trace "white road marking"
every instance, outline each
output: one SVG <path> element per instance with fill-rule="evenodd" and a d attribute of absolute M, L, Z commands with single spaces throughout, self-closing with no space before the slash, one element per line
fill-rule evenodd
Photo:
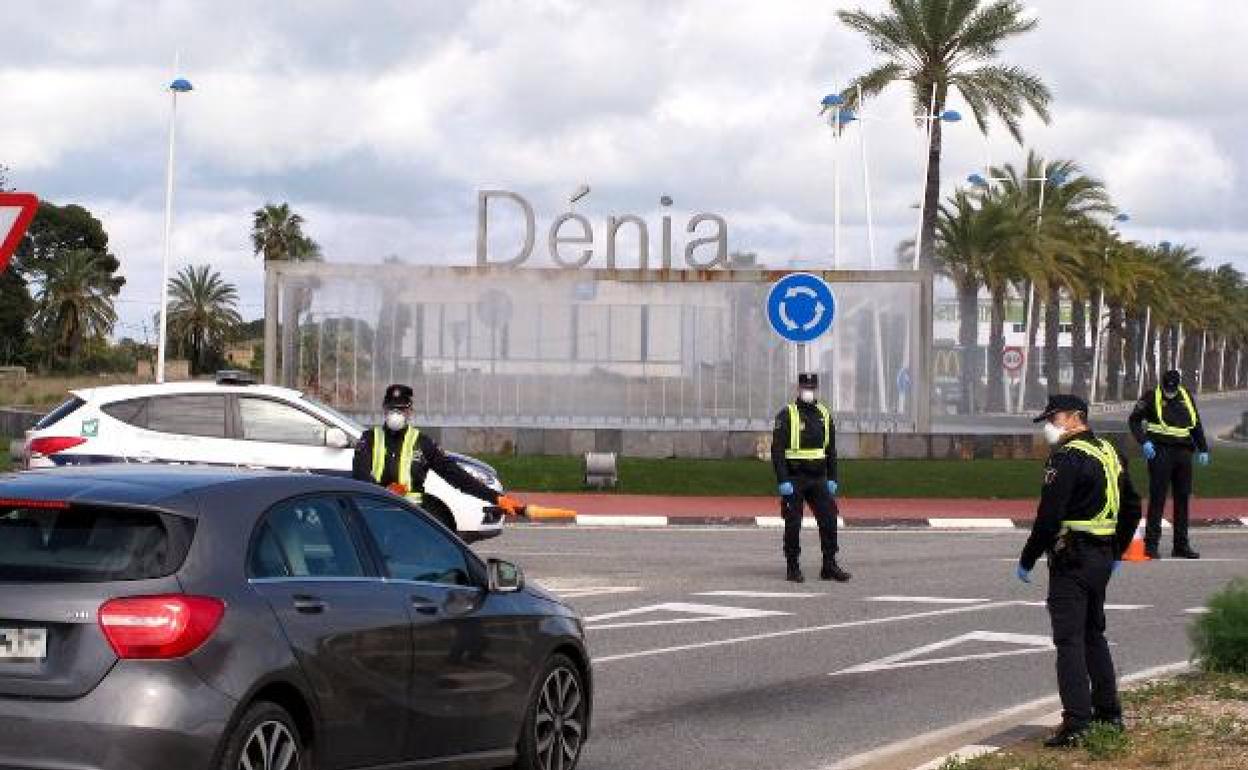
<path fill-rule="evenodd" d="M 1144 609 L 1150 609 L 1154 605 L 1140 604 L 1105 604 L 1103 608 L 1107 610 L 1124 611 L 1132 611 Z M 1033 607 L 1047 608 L 1047 603 L 1044 601 L 1025 601 L 1019 603 L 1024 606 Z"/>
<path fill-rule="evenodd" d="M 985 660 L 1004 657 L 1052 652 L 1054 647 L 1050 638 L 1046 636 L 975 631 L 943 641 L 922 646 L 829 674 L 834 676 L 901 669 L 975 660 Z M 930 653 L 951 648 L 961 644 L 978 642 L 1008 644 L 1025 648 L 938 658 L 921 658 Z"/>
<path fill-rule="evenodd" d="M 577 515 L 575 521 L 578 526 L 607 526 L 630 527 L 663 527 L 668 525 L 668 517 L 662 516 L 599 515 Z"/>
<path fill-rule="evenodd" d="M 749 619 L 790 615 L 791 613 L 776 611 L 691 603 L 671 602 L 597 615 L 584 619 L 587 629 L 598 631 L 623 628 L 629 628 Z M 605 621 L 638 616 L 653 613 L 680 613 L 687 617 L 600 624 Z"/>
<path fill-rule="evenodd" d="M 756 526 L 762 528 L 782 528 L 784 525 L 784 519 L 780 516 L 755 516 L 755 522 Z M 805 516 L 802 521 L 802 529 L 817 529 L 817 522 L 813 517 Z M 837 516 L 837 523 L 839 528 L 846 527 L 844 517 Z"/>
<path fill-rule="evenodd" d="M 1245 517 L 1240 519 L 1242 525 L 1246 527 L 1248 527 L 1248 517 Z"/>
<path fill-rule="evenodd" d="M 893 603 L 904 603 L 958 605 L 974 604 L 988 602 L 990 599 L 939 597 L 919 596 L 900 596 L 886 595 L 886 596 L 867 597 L 864 601 Z"/>
<path fill-rule="evenodd" d="M 600 586 L 596 587 L 571 588 L 553 591 L 561 597 L 569 599 L 593 597 L 598 596 L 615 595 L 640 591 L 640 587 L 632 586 Z"/>
<path fill-rule="evenodd" d="M 954 607 L 879 618 L 866 619 L 814 626 L 809 626 L 731 638 L 651 649 L 594 658 L 594 664 L 599 665 L 619 661 L 640 658 L 767 640 L 799 635 L 887 624 L 1010 607 L 1019 605 L 1017 601 L 1003 601 L 993 603 Z"/>
<path fill-rule="evenodd" d="M 723 597 L 756 598 L 764 599 L 813 598 L 825 596 L 828 594 L 815 593 L 775 592 L 730 590 L 718 590 L 692 594 L 696 596 Z"/>
<path fill-rule="evenodd" d="M 1206 614 L 1210 612 L 1209 608 L 1205 607 L 1198 607 L 1186 609 L 1183 611 L 1188 614 L 1193 614 L 1197 615 Z"/>
<path fill-rule="evenodd" d="M 950 760 L 960 760 L 965 761 L 997 752 L 1000 748 L 986 745 L 971 744 L 960 748 L 951 753 L 935 759 L 916 768 L 913 770 L 938 770 L 951 764 Z"/>
<path fill-rule="evenodd" d="M 1007 518 L 929 518 L 929 527 L 936 529 L 1011 529 L 1015 528 L 1013 521 Z"/>
<path fill-rule="evenodd" d="M 989 715 L 969 720 L 896 742 L 826 765 L 820 770 L 854 770 L 904 754 L 921 750 L 925 747 L 946 742 L 956 738 L 1040 709 L 1056 705 L 1060 702 L 1055 694 L 993 712 Z M 1147 669 L 1122 677 L 1120 681 L 1125 684 L 1177 674 L 1190 670 L 1190 663 L 1183 661 Z"/>

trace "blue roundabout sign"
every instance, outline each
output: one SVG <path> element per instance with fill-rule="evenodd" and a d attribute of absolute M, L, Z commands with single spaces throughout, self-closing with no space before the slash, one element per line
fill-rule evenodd
<path fill-rule="evenodd" d="M 797 343 L 811 342 L 827 332 L 831 327 L 836 313 L 836 301 L 830 286 L 820 277 L 807 273 L 793 273 L 777 281 L 770 289 L 767 298 L 767 316 L 772 329 L 785 340 Z"/>

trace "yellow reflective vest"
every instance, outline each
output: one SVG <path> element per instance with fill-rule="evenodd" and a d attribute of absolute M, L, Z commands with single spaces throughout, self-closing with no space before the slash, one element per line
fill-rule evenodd
<path fill-rule="evenodd" d="M 397 482 L 408 490 L 406 498 L 420 504 L 423 498 L 422 492 L 413 489 L 411 468 L 420 432 L 417 428 L 409 426 L 405 429 L 400 452 L 397 471 Z M 371 474 L 375 483 L 380 484 L 384 474 L 386 454 L 386 445 L 384 432 L 381 427 L 374 427 L 372 433 L 372 463 Z"/>
<path fill-rule="evenodd" d="M 803 448 L 801 444 L 802 422 L 797 404 L 791 403 L 787 405 L 789 424 L 789 438 L 788 447 L 785 451 L 785 460 L 822 460 L 826 458 L 831 435 L 831 418 L 828 409 L 821 403 L 815 404 L 823 420 L 823 441 L 820 447 L 813 447 Z"/>
<path fill-rule="evenodd" d="M 1105 504 L 1095 517 L 1085 520 L 1064 520 L 1062 524 L 1065 530 L 1083 532 L 1097 536 L 1111 536 L 1116 533 L 1118 517 L 1121 505 L 1119 480 L 1123 470 L 1118 454 L 1111 443 L 1103 439 L 1075 439 L 1066 445 L 1068 449 L 1082 452 L 1091 456 L 1099 462 L 1104 470 L 1105 482 Z"/>
<path fill-rule="evenodd" d="M 1155 414 L 1157 422 L 1145 422 L 1146 431 L 1161 435 L 1182 439 L 1191 437 L 1192 430 L 1197 426 L 1197 414 L 1188 392 L 1185 387 L 1179 386 L 1178 393 L 1188 411 L 1188 426 L 1172 426 L 1166 423 L 1164 416 L 1164 407 L 1163 392 L 1161 387 L 1155 388 L 1154 400 Z"/>

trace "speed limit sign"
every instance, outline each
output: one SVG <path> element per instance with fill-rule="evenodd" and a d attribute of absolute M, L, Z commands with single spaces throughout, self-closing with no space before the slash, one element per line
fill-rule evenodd
<path fill-rule="evenodd" d="M 1024 361 L 1024 355 L 1022 349 L 1018 347 L 1008 347 L 1003 350 L 1002 359 L 1003 368 L 1010 372 L 1017 372 L 1023 367 Z"/>

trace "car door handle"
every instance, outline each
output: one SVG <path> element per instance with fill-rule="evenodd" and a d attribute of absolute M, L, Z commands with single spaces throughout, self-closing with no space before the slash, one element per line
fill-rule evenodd
<path fill-rule="evenodd" d="M 293 599 L 293 605 L 296 611 L 305 614 L 322 614 L 328 607 L 328 603 L 325 601 L 316 597 L 308 596 L 295 596 Z"/>
<path fill-rule="evenodd" d="M 417 612 L 424 615 L 436 615 L 439 611 L 439 606 L 434 602 L 422 596 L 413 596 L 411 599 L 411 606 Z"/>

